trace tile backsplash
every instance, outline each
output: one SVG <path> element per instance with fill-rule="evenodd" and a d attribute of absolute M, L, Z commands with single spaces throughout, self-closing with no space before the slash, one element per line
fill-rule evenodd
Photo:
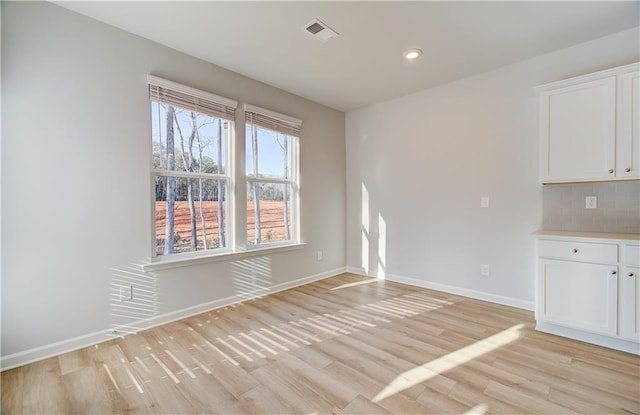
<path fill-rule="evenodd" d="M 606 182 L 544 185 L 543 190 L 543 217 L 542 230 L 582 231 L 624 233 L 640 233 L 640 181 L 632 181 L 630 182 Z M 585 209 L 585 200 L 586 196 L 597 196 L 597 209 Z"/>

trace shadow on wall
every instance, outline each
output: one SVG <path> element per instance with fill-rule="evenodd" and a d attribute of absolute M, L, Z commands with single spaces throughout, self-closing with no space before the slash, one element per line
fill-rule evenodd
<path fill-rule="evenodd" d="M 272 277 L 271 258 L 267 256 L 253 257 L 231 262 L 231 269 L 234 288 L 237 297 L 241 300 L 246 300 L 264 296 L 270 292 L 270 288 L 273 284 Z"/>
<path fill-rule="evenodd" d="M 135 333 L 148 328 L 153 324 L 155 318 L 163 312 L 160 300 L 158 273 L 154 272 L 144 271 L 143 264 L 133 263 L 127 265 L 111 268 L 110 302 L 111 318 L 111 328 L 107 335 L 111 337 L 119 337 Z M 231 265 L 231 269 L 235 295 L 236 299 L 240 301 L 261 297 L 269 293 L 273 284 L 272 279 L 271 258 L 267 256 L 262 256 L 233 261 Z"/>
<path fill-rule="evenodd" d="M 112 273 L 110 295 L 110 305 L 112 322 L 109 336 L 116 337 L 134 333 L 148 327 L 148 322 L 160 313 L 160 309 L 158 289 L 158 277 L 156 272 L 144 272 L 142 265 L 133 263 L 128 265 L 111 268 Z"/>

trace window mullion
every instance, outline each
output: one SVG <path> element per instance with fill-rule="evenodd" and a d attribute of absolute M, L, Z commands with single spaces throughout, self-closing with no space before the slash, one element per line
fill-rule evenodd
<path fill-rule="evenodd" d="M 249 182 L 264 183 L 272 183 L 289 184 L 293 184 L 296 182 L 293 180 L 289 179 L 275 178 L 271 178 L 257 177 L 247 176 L 247 181 Z"/>
<path fill-rule="evenodd" d="M 193 172 L 188 172 L 181 170 L 169 170 L 153 169 L 152 172 L 154 175 L 163 176 L 181 177 L 190 178 L 198 178 L 210 180 L 228 180 L 231 178 L 227 175 L 223 175 L 207 173 Z"/>
<path fill-rule="evenodd" d="M 236 135 L 231 137 L 233 152 L 233 166 L 234 170 L 232 175 L 234 182 L 233 190 L 234 194 L 234 207 L 233 211 L 234 219 L 233 235 L 234 245 L 237 251 L 245 251 L 247 248 L 247 182 L 245 174 L 246 168 L 246 151 L 247 151 L 245 139 L 246 129 L 244 113 L 237 113 Z"/>

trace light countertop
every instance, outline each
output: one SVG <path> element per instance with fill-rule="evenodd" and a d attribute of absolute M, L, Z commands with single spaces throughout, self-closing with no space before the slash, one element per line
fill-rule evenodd
<path fill-rule="evenodd" d="M 539 230 L 532 233 L 533 236 L 539 238 L 568 239 L 605 240 L 628 242 L 629 241 L 640 242 L 640 234 L 614 233 L 592 232 L 564 231 Z"/>

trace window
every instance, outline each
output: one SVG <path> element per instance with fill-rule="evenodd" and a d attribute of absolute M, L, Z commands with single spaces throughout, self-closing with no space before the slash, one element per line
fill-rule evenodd
<path fill-rule="evenodd" d="M 152 183 L 154 218 L 153 232 L 155 241 L 154 255 L 158 256 L 210 250 L 218 252 L 227 250 L 234 245 L 230 239 L 233 223 L 230 208 L 232 177 L 230 144 L 233 137 L 236 102 L 158 78 L 148 76 L 151 105 L 152 137 Z"/>
<path fill-rule="evenodd" d="M 298 201 L 299 197 L 298 168 L 299 140 L 301 121 L 291 117 L 249 105 L 245 105 L 245 113 L 246 123 L 245 132 L 247 196 L 247 245 L 273 244 L 298 241 Z"/>
<path fill-rule="evenodd" d="M 288 248 L 299 243 L 299 141 L 301 120 L 246 104 L 244 108 L 246 122 L 245 137 L 235 135 L 234 119 L 238 102 L 149 75 L 148 80 L 151 111 L 152 162 L 150 183 L 151 187 L 153 216 L 153 256 L 161 266 L 219 254 L 239 253 L 251 248 Z M 234 161 L 240 163 L 244 158 L 246 162 L 246 171 L 233 169 Z M 242 211 L 235 210 L 237 198 L 246 203 L 247 209 Z M 243 138 L 247 146 L 238 145 Z M 236 188 L 244 189 L 239 195 Z"/>

